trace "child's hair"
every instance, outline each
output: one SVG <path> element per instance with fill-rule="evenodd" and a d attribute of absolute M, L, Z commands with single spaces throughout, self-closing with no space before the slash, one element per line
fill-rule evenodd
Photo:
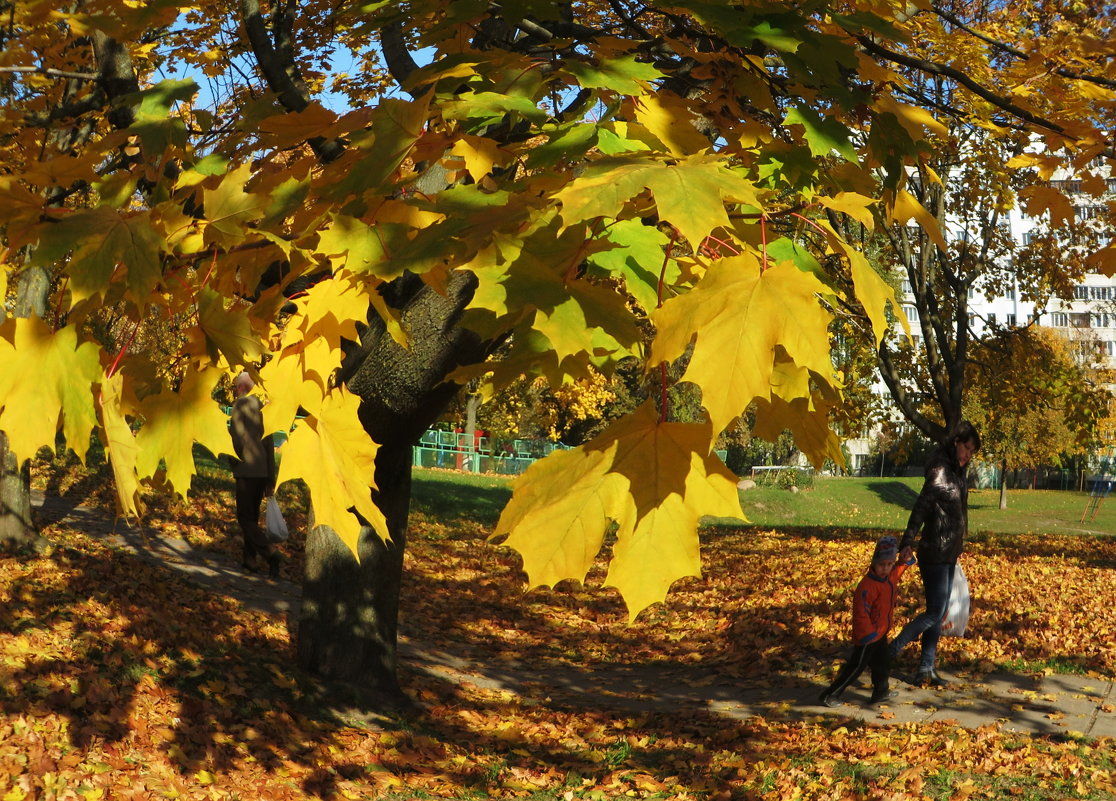
<path fill-rule="evenodd" d="M 881 561 L 891 561 L 897 559 L 898 543 L 894 536 L 884 536 L 879 539 L 876 544 L 872 559 L 873 563 Z"/>

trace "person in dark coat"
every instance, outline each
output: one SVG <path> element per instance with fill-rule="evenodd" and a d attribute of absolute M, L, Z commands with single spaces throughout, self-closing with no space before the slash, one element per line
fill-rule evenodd
<path fill-rule="evenodd" d="M 273 493 L 276 481 L 276 469 L 274 449 L 271 438 L 263 436 L 262 403 L 258 397 L 249 394 L 255 384 L 247 372 L 241 372 L 234 381 L 234 392 L 236 399 L 232 408 L 230 429 L 236 457 L 233 461 L 232 469 L 235 480 L 236 511 L 244 542 L 242 565 L 247 571 L 256 572 L 256 555 L 263 556 L 268 565 L 270 578 L 278 578 L 282 555 L 259 524 L 262 500 Z"/>
<path fill-rule="evenodd" d="M 968 494 L 966 468 L 971 458 L 980 448 L 980 434 L 969 421 L 962 421 L 941 446 L 932 453 L 926 469 L 924 485 L 915 503 L 899 545 L 900 549 L 915 545 L 927 609 L 905 625 L 890 646 L 893 663 L 900 651 L 915 639 L 921 637 L 921 657 L 914 683 L 923 686 L 944 686 L 948 683 L 936 671 L 937 647 L 959 557 L 963 551 L 967 532 Z"/>

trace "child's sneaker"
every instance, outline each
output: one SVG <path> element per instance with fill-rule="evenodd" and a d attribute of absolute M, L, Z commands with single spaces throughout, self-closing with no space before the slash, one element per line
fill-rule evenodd
<path fill-rule="evenodd" d="M 898 691 L 886 691 L 880 692 L 874 692 L 869 702 L 869 705 L 874 706 L 880 704 L 898 697 Z"/>

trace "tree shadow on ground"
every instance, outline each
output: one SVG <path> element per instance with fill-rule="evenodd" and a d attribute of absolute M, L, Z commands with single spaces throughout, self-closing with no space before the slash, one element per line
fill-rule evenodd
<path fill-rule="evenodd" d="M 241 609 L 236 602 L 195 587 L 170 571 L 89 540 L 71 546 L 60 545 L 46 558 L 23 553 L 0 555 L 1 592 L 0 635 L 24 651 L 17 663 L 6 665 L 0 689 L 0 713 L 7 718 L 57 718 L 65 721 L 63 752 L 110 754 L 146 751 L 151 759 L 166 758 L 168 773 L 191 785 L 190 776 L 203 769 L 217 775 L 247 766 L 273 778 L 287 765 L 315 766 L 318 748 L 341 747 L 334 739 L 338 722 L 298 713 L 306 698 L 290 665 L 291 654 L 280 627 Z M 154 768 L 129 759 L 111 767 L 133 777 Z"/>
<path fill-rule="evenodd" d="M 866 486 L 885 503 L 907 509 L 911 509 L 918 497 L 918 492 L 905 484 L 896 481 L 888 482 L 878 481 L 880 482 L 871 482 Z"/>
<path fill-rule="evenodd" d="M 412 511 L 427 514 L 444 523 L 452 525 L 467 521 L 487 525 L 494 525 L 511 495 L 510 486 L 498 484 L 492 486 L 464 483 L 459 479 L 442 478 L 436 473 L 416 472 L 412 476 Z"/>
<path fill-rule="evenodd" d="M 694 665 L 642 662 L 598 667 L 539 662 L 535 672 L 501 668 L 501 655 L 477 632 L 476 653 L 496 665 L 492 675 L 520 699 L 469 691 L 467 678 L 409 674 L 426 707 L 403 722 L 379 717 L 375 729 L 361 729 L 323 700 L 334 697 L 290 665 L 290 647 L 263 618 L 242 612 L 236 603 L 195 588 L 167 570 L 91 541 L 71 538 L 50 557 L 0 556 L 4 601 L 0 606 L 0 633 L 26 644 L 23 660 L 6 668 L 0 698 L 3 717 L 63 718 L 67 751 L 105 761 L 121 778 L 143 779 L 152 790 L 154 764 L 164 760 L 171 775 L 164 787 L 171 795 L 190 785 L 202 770 L 217 777 L 248 769 L 267 782 L 288 782 L 291 769 L 302 767 L 301 790 L 322 798 L 340 797 L 341 781 L 374 781 L 384 770 L 419 781 L 430 772 L 426 757 L 446 757 L 439 769 L 449 786 L 487 790 L 529 774 L 559 788 L 572 776 L 600 781 L 617 769 L 641 770 L 661 781 L 687 765 L 683 781 L 705 786 L 720 780 L 703 774 L 703 754 L 723 746 L 727 724 L 717 716 L 684 713 L 696 704 L 683 679 L 695 679 Z M 740 721 L 727 723 L 735 738 L 768 753 L 764 737 Z M 647 697 L 631 705 L 634 686 L 663 697 L 672 714 L 661 714 Z M 450 747 L 481 755 L 452 764 Z M 438 589 L 451 595 L 469 584 L 442 581 Z M 45 757 L 39 779 L 58 767 L 56 757 Z M 712 689 L 714 696 L 731 698 L 732 685 Z M 639 738 L 632 745 L 632 716 L 638 716 Z M 382 737 L 385 724 L 394 735 Z"/>

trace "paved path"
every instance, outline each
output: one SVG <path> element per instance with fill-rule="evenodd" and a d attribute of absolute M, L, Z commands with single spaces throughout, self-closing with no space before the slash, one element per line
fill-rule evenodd
<path fill-rule="evenodd" d="M 697 666 L 600 666 L 587 670 L 558 665 L 539 670 L 513 662 L 490 660 L 483 663 L 468 661 L 428 643 L 400 637 L 400 660 L 407 670 L 424 672 L 450 681 L 506 691 L 570 708 L 589 706 L 638 712 L 650 709 L 698 709 L 738 720 L 756 715 L 805 720 L 823 716 L 857 718 L 876 723 L 947 721 L 970 728 L 998 722 L 1007 730 L 1062 736 L 1116 737 L 1116 694 L 1113 677 L 1054 675 L 1039 677 L 999 672 L 971 682 L 958 678 L 948 689 L 936 690 L 916 688 L 897 678 L 891 682 L 900 697 L 880 708 L 865 707 L 871 688 L 850 688 L 843 705 L 830 710 L 815 703 L 822 687 L 776 686 L 765 689 L 735 688 L 731 679 Z M 143 534 L 122 522 L 113 530 L 95 509 L 80 507 L 56 510 L 52 516 L 82 530 L 103 533 L 111 544 L 179 573 L 194 584 L 235 599 L 246 608 L 277 616 L 296 616 L 300 603 L 300 586 L 284 580 L 274 581 L 244 573 L 234 559 L 172 538 Z"/>

